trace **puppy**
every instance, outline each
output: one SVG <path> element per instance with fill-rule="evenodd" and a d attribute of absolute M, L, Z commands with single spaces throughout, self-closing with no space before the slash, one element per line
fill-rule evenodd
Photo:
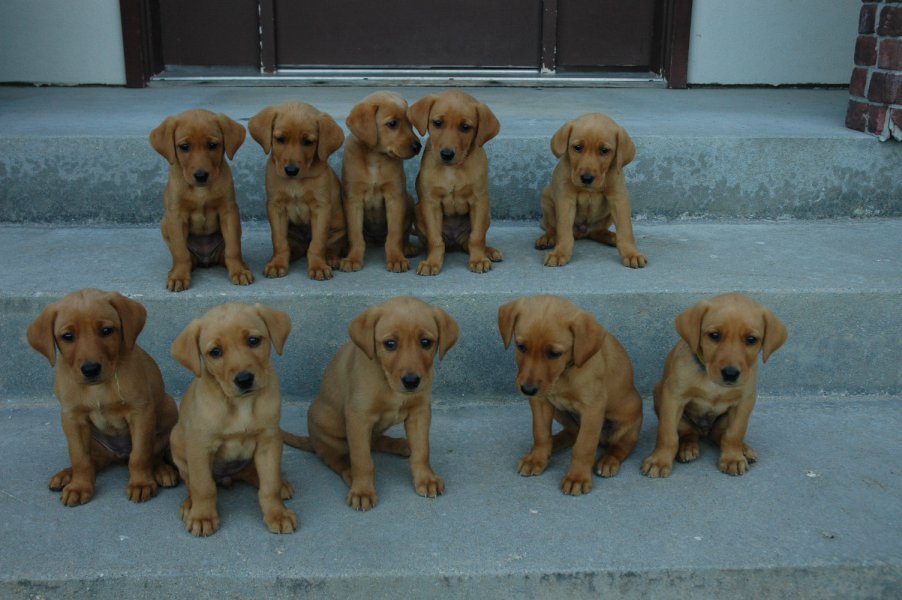
<path fill-rule="evenodd" d="M 71 293 L 59 301 L 47 306 L 28 328 L 27 337 L 31 346 L 46 357 L 56 369 L 54 390 L 61 405 L 62 426 L 67 439 L 71 466 L 54 475 L 48 484 L 51 490 L 62 490 L 61 502 L 70 507 L 86 503 L 93 497 L 97 471 L 114 462 L 128 462 L 129 476 L 126 492 L 132 502 L 143 502 L 155 496 L 159 486 L 170 487 L 178 483 L 177 471 L 163 461 L 168 448 L 169 434 L 179 415 L 173 399 L 165 392 L 161 374 L 156 362 L 135 342 L 146 321 L 146 310 L 142 305 L 115 292 L 105 292 L 95 289 L 83 289 Z M 62 359 L 57 363 L 57 349 Z"/>
<path fill-rule="evenodd" d="M 172 254 L 172 266 L 167 279 L 167 289 L 177 292 L 189 289 L 192 271 L 197 266 L 225 265 L 232 284 L 247 285 L 255 280 L 242 257 L 240 216 L 230 168 L 225 157 L 232 159 L 245 139 L 245 129 L 227 116 L 196 108 L 167 118 L 150 135 L 150 145 L 170 163 L 170 171 L 164 194 L 164 214 L 161 224 L 162 234 Z"/>
<path fill-rule="evenodd" d="M 408 113 L 411 121 L 421 135 L 429 133 L 416 182 L 416 188 L 419 201 L 416 207 L 416 227 L 418 236 L 428 251 L 427 257 L 418 265 L 417 273 L 421 275 L 437 275 L 442 268 L 446 249 L 461 249 L 469 254 L 469 270 L 483 274 L 491 269 L 491 262 L 502 261 L 502 252 L 486 244 L 486 236 L 491 220 L 488 184 L 488 161 L 483 145 L 498 134 L 501 125 L 490 109 L 465 92 L 448 91 L 435 95 L 428 95 L 412 105 Z"/>
<path fill-rule="evenodd" d="M 578 496 L 592 490 L 592 468 L 598 446 L 602 443 L 607 447 L 595 466 L 595 472 L 604 478 L 614 476 L 637 443 L 642 421 L 642 402 L 634 386 L 631 362 L 623 346 L 590 315 L 564 299 L 552 296 L 534 296 L 513 301 L 500 307 L 498 315 L 499 329 L 506 349 L 514 341 L 519 372 L 516 381 L 519 391 L 529 397 L 533 418 L 533 448 L 519 463 L 518 470 L 522 476 L 540 475 L 546 469 L 552 452 L 573 446 L 571 465 L 561 484 L 563 493 Z M 564 428 L 552 436 L 552 420 L 557 420 Z"/>
<path fill-rule="evenodd" d="M 196 536 L 209 536 L 220 527 L 216 503 L 216 483 L 227 485 L 237 478 L 259 488 L 259 500 L 265 524 L 273 533 L 292 533 L 297 527 L 297 517 L 282 501 L 293 496 L 293 488 L 281 475 L 282 435 L 279 427 L 281 400 L 278 377 L 270 359 L 271 345 L 280 355 L 291 328 L 290 318 L 285 313 L 259 304 L 251 305 L 231 303 L 214 307 L 202 317 L 191 322 L 173 343 L 171 351 L 173 357 L 197 376 L 185 394 L 180 405 L 178 425 L 172 430 L 171 441 L 173 459 L 188 488 L 188 496 L 181 508 L 181 515 L 188 531 Z"/>
<path fill-rule="evenodd" d="M 381 91 L 368 96 L 353 108 L 346 121 L 351 134 L 346 141 L 342 167 L 342 185 L 345 192 L 344 207 L 348 228 L 349 250 L 340 267 L 344 271 L 356 271 L 362 269 L 366 239 L 384 243 L 387 269 L 393 272 L 406 272 L 409 268 L 407 257 L 415 256 L 419 252 L 409 241 L 414 212 L 414 202 L 407 190 L 403 162 L 419 153 L 421 145 L 407 117 L 407 103 L 398 93 Z"/>
<path fill-rule="evenodd" d="M 617 248 L 624 266 L 638 269 L 647 265 L 647 258 L 637 248 L 632 230 L 630 200 L 622 168 L 633 160 L 636 152 L 635 145 L 625 130 L 609 118 L 599 113 L 589 113 L 565 124 L 553 135 L 551 142 L 552 152 L 559 160 L 553 172 L 551 185 L 545 188 L 541 200 L 543 216 L 540 224 L 545 233 L 534 242 L 537 249 L 554 249 L 546 255 L 544 264 L 548 266 L 564 266 L 572 257 L 574 239 L 588 238 Z M 616 234 L 609 229 L 613 223 Z"/>
<path fill-rule="evenodd" d="M 654 406 L 659 422 L 655 450 L 642 464 L 640 472 L 651 477 L 668 477 L 675 457 L 681 462 L 689 462 L 699 457 L 699 436 L 707 435 L 721 450 L 719 467 L 722 472 L 732 475 L 741 475 L 748 471 L 749 463 L 757 461 L 757 453 L 743 442 L 750 416 L 756 401 L 757 357 L 760 351 L 764 363 L 788 338 L 787 328 L 771 311 L 746 296 L 734 293 L 722 295 L 700 302 L 676 317 L 675 325 L 681 339 L 667 356 L 662 380 L 654 388 Z"/>
<path fill-rule="evenodd" d="M 311 279 L 326 280 L 333 277 L 332 269 L 339 266 L 340 255 L 344 247 L 346 232 L 339 180 L 327 160 L 344 143 L 344 133 L 332 117 L 308 104 L 300 102 L 288 102 L 280 105 L 267 107 L 249 120 L 248 127 L 252 136 L 270 157 L 266 165 L 265 181 L 267 200 L 266 206 L 272 234 L 273 256 L 263 270 L 266 277 L 283 277 L 288 273 L 289 263 L 307 254 L 308 274 Z"/>
<path fill-rule="evenodd" d="M 371 450 L 410 457 L 414 488 L 418 494 L 431 498 L 444 493 L 444 481 L 431 468 L 429 458 L 430 399 L 434 372 L 433 363 L 436 353 L 441 360 L 459 337 L 459 325 L 444 311 L 412 297 L 400 297 L 370 308 L 356 318 L 349 326 L 350 341 L 344 345 L 326 369 L 320 391 L 308 410 L 308 437 L 286 436 L 286 443 L 307 451 L 313 451 L 350 486 L 346 503 L 356 510 L 368 510 L 376 506 L 378 499 L 374 482 L 375 475 Z M 397 439 L 382 435 L 388 428 L 403 421 L 408 439 Z"/>

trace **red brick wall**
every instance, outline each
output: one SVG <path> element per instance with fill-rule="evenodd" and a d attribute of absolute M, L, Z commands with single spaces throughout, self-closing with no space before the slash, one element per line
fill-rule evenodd
<path fill-rule="evenodd" d="M 856 42 L 854 58 L 855 66 L 852 73 L 850 85 L 850 97 L 846 119 L 846 127 L 878 135 L 882 139 L 892 138 L 902 141 L 902 0 L 863 0 L 859 21 L 859 35 Z"/>

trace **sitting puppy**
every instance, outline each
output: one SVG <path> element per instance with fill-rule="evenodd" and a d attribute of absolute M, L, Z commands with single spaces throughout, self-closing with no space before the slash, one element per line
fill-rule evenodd
<path fill-rule="evenodd" d="M 347 256 L 341 262 L 341 271 L 357 271 L 362 269 L 366 240 L 384 243 L 387 269 L 393 272 L 406 272 L 409 268 L 407 257 L 415 256 L 419 252 L 409 241 L 414 212 L 414 202 L 407 190 L 403 161 L 419 153 L 421 145 L 407 117 L 407 103 L 398 93 L 379 91 L 368 96 L 353 108 L 346 121 L 351 133 L 346 142 L 342 165 L 342 184 L 345 194 L 344 206 L 348 229 L 349 249 Z"/>
<path fill-rule="evenodd" d="M 483 145 L 497 135 L 500 129 L 498 120 L 489 108 L 463 91 L 448 91 L 435 95 L 428 95 L 412 105 L 408 113 L 411 121 L 421 135 L 429 134 L 416 183 L 419 201 L 416 207 L 416 227 L 418 236 L 428 251 L 427 257 L 418 265 L 417 273 L 421 275 L 437 275 L 442 268 L 446 249 L 461 249 L 469 254 L 469 270 L 483 274 L 491 269 L 491 262 L 502 261 L 502 252 L 485 244 L 491 217 L 488 183 L 488 161 Z"/>
<path fill-rule="evenodd" d="M 252 136 L 271 157 L 267 162 L 265 181 L 267 200 L 266 206 L 272 234 L 273 256 L 263 270 L 266 277 L 283 277 L 288 273 L 289 264 L 306 254 L 308 261 L 308 274 L 311 279 L 326 280 L 333 277 L 332 269 L 339 266 L 340 255 L 344 248 L 346 234 L 340 182 L 327 160 L 344 142 L 344 133 L 332 117 L 308 104 L 300 102 L 288 102 L 280 105 L 267 107 L 249 120 L 248 127 Z"/>
<path fill-rule="evenodd" d="M 251 305 L 230 303 L 217 306 L 189 324 L 173 343 L 171 352 L 174 358 L 197 376 L 181 401 L 178 425 L 172 430 L 171 443 L 173 458 L 188 488 L 188 496 L 181 508 L 181 515 L 188 531 L 197 536 L 209 536 L 219 528 L 216 484 L 229 485 L 233 479 L 240 479 L 259 489 L 259 500 L 266 526 L 274 533 L 292 533 L 297 527 L 297 517 L 282 501 L 293 496 L 293 488 L 281 475 L 282 437 L 280 426 L 281 398 L 277 374 L 270 360 L 270 344 L 280 355 L 291 327 L 290 318 L 285 313 L 259 304 Z"/>
<path fill-rule="evenodd" d="M 552 452 L 573 446 L 571 466 L 561 485 L 563 493 L 576 496 L 592 491 L 592 466 L 599 444 L 607 447 L 595 466 L 595 472 L 603 477 L 614 476 L 637 443 L 642 421 L 642 401 L 634 386 L 631 362 L 622 345 L 589 314 L 562 298 L 550 296 L 536 296 L 517 300 L 499 307 L 498 325 L 506 349 L 513 339 L 517 352 L 516 359 L 519 371 L 516 380 L 519 391 L 529 397 L 533 418 L 533 449 L 519 462 L 518 471 L 523 476 L 540 475 L 546 469 Z M 552 436 L 552 420 L 557 420 L 564 428 Z"/>
<path fill-rule="evenodd" d="M 431 498 L 444 493 L 444 482 L 431 468 L 429 460 L 429 431 L 431 419 L 431 390 L 434 372 L 433 363 L 436 353 L 440 360 L 459 338 L 459 325 L 444 311 L 414 298 L 400 297 L 370 308 L 356 318 L 349 326 L 350 341 L 344 345 L 326 369 L 320 391 L 308 410 L 308 437 L 286 436 L 285 442 L 306 451 L 313 451 L 350 486 L 346 502 L 356 510 L 368 510 L 376 506 L 378 500 L 374 480 L 375 476 L 372 450 L 410 457 L 414 488 L 418 494 Z M 397 439 L 382 435 L 388 428 L 403 421 L 408 439 Z"/>
<path fill-rule="evenodd" d="M 46 357 L 56 369 L 55 392 L 60 402 L 63 429 L 67 439 L 71 465 L 50 478 L 50 490 L 62 490 L 61 500 L 66 507 L 87 503 L 94 495 L 96 472 L 112 462 L 128 462 L 129 478 L 126 492 L 129 499 L 141 503 L 155 496 L 159 485 L 170 487 L 178 483 L 177 471 L 163 461 L 168 448 L 169 434 L 178 417 L 176 404 L 165 391 L 161 374 L 156 362 L 135 342 L 146 321 L 146 310 L 142 305 L 117 293 L 83 288 L 46 307 L 28 328 L 27 337 L 31 346 Z M 57 348 L 62 359 L 57 363 Z"/>
<path fill-rule="evenodd" d="M 732 475 L 741 475 L 747 472 L 749 463 L 757 461 L 757 453 L 743 441 L 756 399 L 757 357 L 760 351 L 764 362 L 786 342 L 789 333 L 783 323 L 769 310 L 747 297 L 739 294 L 725 294 L 697 304 L 678 316 L 674 322 L 681 339 L 672 350 L 666 360 L 663 377 L 654 390 L 654 408 L 659 420 L 656 446 L 652 454 L 642 462 L 641 472 L 651 477 L 668 477 L 675 457 L 681 462 L 689 462 L 699 457 L 699 436 L 707 435 L 721 450 L 719 467 L 722 472 Z"/>
<path fill-rule="evenodd" d="M 617 248 L 624 266 L 638 269 L 647 265 L 647 259 L 637 248 L 632 230 L 630 200 L 622 168 L 634 159 L 636 151 L 634 143 L 624 129 L 609 118 L 599 113 L 589 113 L 565 124 L 553 135 L 551 142 L 552 153 L 560 159 L 553 172 L 551 185 L 545 188 L 541 198 L 543 216 L 540 224 L 545 233 L 534 243 L 537 249 L 555 248 L 545 256 L 545 266 L 565 266 L 572 257 L 574 239 L 588 238 Z M 613 222 L 617 234 L 609 230 Z"/>
<path fill-rule="evenodd" d="M 245 139 L 245 130 L 241 125 L 224 115 L 197 108 L 169 117 L 150 134 L 150 145 L 170 163 L 170 171 L 164 194 L 164 215 L 161 223 L 162 235 L 170 250 L 173 263 L 167 279 L 167 290 L 178 292 L 190 287 L 192 269 L 225 264 L 232 284 L 247 285 L 255 280 L 242 257 L 240 216 L 230 168 L 224 156 L 232 159 Z"/>

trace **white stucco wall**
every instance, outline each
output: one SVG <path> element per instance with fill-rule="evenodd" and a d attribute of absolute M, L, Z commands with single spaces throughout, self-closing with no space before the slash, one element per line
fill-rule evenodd
<path fill-rule="evenodd" d="M 776 84 L 813 83 L 844 84 L 849 82 L 861 0 L 694 0 L 688 74 L 689 84 Z M 118 0 L 0 0 L 0 81 L 64 84 L 125 84 L 125 72 Z"/>
<path fill-rule="evenodd" d="M 693 7 L 687 80 L 691 84 L 848 84 L 851 75 L 861 0 L 693 0 Z"/>
<path fill-rule="evenodd" d="M 0 81 L 65 84 L 102 84 L 125 85 L 125 73 L 119 4 L 119 0 L 0 0 Z"/>

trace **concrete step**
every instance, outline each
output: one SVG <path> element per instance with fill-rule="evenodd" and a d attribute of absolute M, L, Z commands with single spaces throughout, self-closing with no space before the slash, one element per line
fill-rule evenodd
<path fill-rule="evenodd" d="M 760 387 L 762 394 L 902 394 L 902 339 L 899 335 L 899 316 L 902 312 L 902 219 L 732 223 L 642 223 L 636 228 L 638 244 L 651 260 L 645 269 L 633 270 L 621 266 L 614 249 L 588 241 L 577 243 L 573 262 L 562 268 L 543 267 L 543 253 L 532 248 L 540 228 L 520 222 L 495 222 L 488 237 L 506 256 L 487 275 L 468 272 L 465 253 L 448 253 L 444 271 L 434 278 L 386 272 L 382 248 L 369 247 L 363 271 L 337 274 L 328 282 L 308 280 L 305 261 L 296 263 L 286 278 L 270 280 L 260 274 L 272 252 L 267 225 L 250 225 L 244 229 L 244 256 L 258 278 L 252 286 L 240 287 L 229 284 L 223 267 L 196 271 L 191 289 L 176 295 L 163 288 L 171 259 L 157 227 L 57 227 L 10 225 L 0 227 L 0 255 L 7 257 L 5 282 L 0 291 L 0 360 L 0 395 L 6 403 L 50 404 L 53 374 L 46 360 L 28 346 L 24 330 L 47 304 L 82 286 L 116 290 L 143 302 L 150 315 L 138 342 L 159 362 L 169 389 L 177 396 L 188 386 L 189 373 L 168 355 L 171 343 L 188 322 L 218 303 L 233 301 L 266 303 L 290 313 L 295 326 L 279 364 L 284 393 L 312 399 L 327 363 L 347 338 L 347 324 L 366 307 L 397 295 L 414 295 L 444 307 L 461 324 L 461 340 L 438 366 L 436 395 L 455 404 L 501 397 L 516 400 L 514 356 L 504 349 L 497 329 L 497 307 L 514 298 L 541 293 L 565 295 L 593 314 L 622 341 L 633 361 L 638 389 L 647 398 L 677 337 L 672 325 L 674 317 L 700 299 L 728 291 L 745 291 L 770 307 L 789 326 L 790 339 L 761 370 Z"/>
<path fill-rule="evenodd" d="M 639 446 L 615 478 L 596 480 L 592 493 L 578 498 L 561 496 L 558 485 L 570 462 L 567 454 L 555 455 L 547 473 L 531 479 L 517 476 L 516 463 L 530 447 L 530 414 L 526 401 L 454 407 L 456 396 L 443 397 L 432 421 L 432 465 L 447 483 L 446 495 L 430 501 L 414 494 L 406 460 L 375 455 L 380 504 L 368 513 L 355 513 L 345 505 L 346 485 L 314 456 L 287 448 L 282 469 L 297 491 L 287 505 L 298 513 L 301 528 L 292 535 L 272 535 L 263 525 L 254 490 L 242 485 L 218 493 L 222 527 L 211 539 L 195 539 L 185 532 L 178 512 L 186 487 L 164 490 L 148 504 L 134 505 L 125 498 L 126 468 L 116 466 L 100 473 L 95 499 L 80 508 L 65 508 L 46 487 L 49 477 L 68 462 L 57 411 L 51 407 L 0 408 L 0 451 L 3 455 L 0 488 L 0 596 L 14 600 L 42 598 L 329 598 L 600 598 L 645 599 L 712 598 L 897 599 L 902 580 L 902 546 L 900 542 L 902 479 L 898 466 L 901 397 L 789 396 L 763 398 L 756 408 L 747 438 L 761 458 L 743 478 L 725 476 L 717 470 L 717 450 L 706 443 L 697 462 L 677 465 L 671 478 L 653 481 L 639 474 L 639 463 L 652 450 L 656 420 L 648 409 Z M 281 421 L 287 429 L 304 431 L 304 402 L 288 401 Z"/>
<path fill-rule="evenodd" d="M 479 88 L 471 91 L 494 110 L 502 124 L 500 135 L 485 146 L 490 158 L 492 208 L 495 219 L 537 219 L 540 213 L 539 198 L 555 164 L 548 145 L 552 134 L 566 121 L 586 112 L 604 111 L 627 129 L 638 147 L 637 158 L 626 170 L 636 219 L 711 219 L 824 218 L 902 215 L 901 145 L 877 143 L 873 137 L 843 128 L 848 92 L 840 90 L 745 89 L 707 89 L 680 91 L 653 89 L 574 89 Z M 270 88 L 191 86 L 136 90 L 113 88 L 0 88 L 0 222 L 158 223 L 168 166 L 149 146 L 147 134 L 167 116 L 198 106 L 225 113 L 244 124 L 263 107 L 291 99 L 308 101 L 343 122 L 352 106 L 373 90 L 356 88 Z M 250 136 L 232 163 L 243 219 L 266 221 L 263 175 L 265 156 Z M 411 101 L 438 90 L 429 87 L 397 89 Z M 417 159 L 407 162 L 410 190 L 419 164 Z M 340 151 L 332 161 L 338 169 Z"/>

